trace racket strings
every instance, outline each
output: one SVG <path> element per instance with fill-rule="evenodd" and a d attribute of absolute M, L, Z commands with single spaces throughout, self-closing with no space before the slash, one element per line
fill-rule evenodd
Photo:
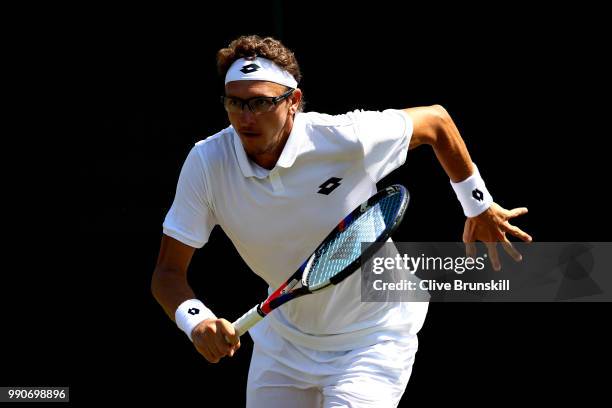
<path fill-rule="evenodd" d="M 401 193 L 386 196 L 347 225 L 343 231 L 337 231 L 335 235 L 315 253 L 314 260 L 306 280 L 307 286 L 311 287 L 325 282 L 343 270 L 350 264 L 359 258 L 362 252 L 362 243 L 375 242 L 387 229 L 391 227 L 402 201 Z"/>

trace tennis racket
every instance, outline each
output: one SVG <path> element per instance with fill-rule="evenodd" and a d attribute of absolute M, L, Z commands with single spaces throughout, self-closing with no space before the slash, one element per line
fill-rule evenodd
<path fill-rule="evenodd" d="M 232 324 L 240 337 L 272 311 L 284 304 L 299 297 L 316 292 L 339 283 L 353 273 L 385 243 L 402 220 L 409 201 L 409 194 L 405 187 L 398 185 L 392 185 L 378 192 L 354 210 L 339 223 L 292 276 L 264 301 L 254 307 Z"/>

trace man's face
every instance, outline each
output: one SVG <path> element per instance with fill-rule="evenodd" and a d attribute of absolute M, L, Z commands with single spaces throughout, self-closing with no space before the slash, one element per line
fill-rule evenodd
<path fill-rule="evenodd" d="M 247 154 L 252 157 L 264 154 L 273 154 L 283 141 L 283 137 L 290 131 L 292 124 L 292 118 L 299 104 L 299 90 L 295 90 L 291 96 L 279 102 L 268 112 L 254 114 L 246 104 L 240 112 L 228 112 L 228 119 L 240 137 L 243 146 Z M 246 100 L 257 97 L 276 97 L 284 94 L 287 90 L 286 86 L 266 81 L 235 81 L 225 84 L 225 96 Z"/>

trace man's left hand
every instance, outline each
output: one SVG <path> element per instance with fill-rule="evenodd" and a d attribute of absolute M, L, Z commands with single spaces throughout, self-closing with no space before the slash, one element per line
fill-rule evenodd
<path fill-rule="evenodd" d="M 494 202 L 486 211 L 475 217 L 467 218 L 465 225 L 463 236 L 463 241 L 466 246 L 466 256 L 474 258 L 476 255 L 476 241 L 480 241 L 484 242 L 487 248 L 492 266 L 497 271 L 501 270 L 501 265 L 497 248 L 497 242 L 501 242 L 503 247 L 508 254 L 517 262 L 522 261 L 522 256 L 513 246 L 506 236 L 506 232 L 528 243 L 532 241 L 532 237 L 517 227 L 510 224 L 509 220 L 516 217 L 526 214 L 529 210 L 525 207 L 517 208 L 510 210 L 505 209 Z"/>

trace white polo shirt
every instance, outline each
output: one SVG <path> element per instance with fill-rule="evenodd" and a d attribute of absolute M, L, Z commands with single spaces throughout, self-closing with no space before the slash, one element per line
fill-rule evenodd
<path fill-rule="evenodd" d="M 313 112 L 297 114 L 289 137 L 275 168 L 266 170 L 250 160 L 244 151 L 239 137 L 231 126 L 195 145 L 190 152 L 181 171 L 173 204 L 163 223 L 163 233 L 198 249 L 206 243 L 214 226 L 219 225 L 231 240 L 248 266 L 269 284 L 269 294 L 287 280 L 343 217 L 376 192 L 376 182 L 405 162 L 412 129 L 412 120 L 402 110 L 387 110 L 382 112 L 358 111 L 332 116 Z M 416 334 L 423 324 L 428 303 L 361 303 L 361 275 L 358 270 L 338 286 L 291 301 L 274 311 L 264 320 L 289 341 L 318 350 L 347 350 L 372 344 L 387 339 Z M 257 325 L 249 331 L 256 342 Z"/>

